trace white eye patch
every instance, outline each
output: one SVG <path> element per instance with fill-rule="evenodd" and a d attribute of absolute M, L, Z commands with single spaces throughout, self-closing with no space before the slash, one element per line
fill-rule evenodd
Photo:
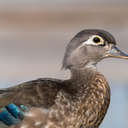
<path fill-rule="evenodd" d="M 94 35 L 90 37 L 89 38 L 87 41 L 83 42 L 81 46 L 88 45 L 95 45 L 93 46 L 103 45 L 104 43 L 104 42 L 103 38 L 97 35 Z M 98 40 L 100 41 L 97 41 Z"/>

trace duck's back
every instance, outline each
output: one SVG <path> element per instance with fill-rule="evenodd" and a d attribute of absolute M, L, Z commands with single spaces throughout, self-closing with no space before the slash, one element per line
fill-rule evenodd
<path fill-rule="evenodd" d="M 57 94 L 57 93 L 61 88 L 62 82 L 61 80 L 45 78 L 41 78 L 43 79 L 39 79 L 23 83 L 13 87 L 6 89 L 0 90 L 0 108 L 5 106 L 12 102 L 16 104 L 17 105 L 22 105 L 20 104 L 36 107 L 42 107 L 47 108 L 54 104 L 54 100 Z"/>

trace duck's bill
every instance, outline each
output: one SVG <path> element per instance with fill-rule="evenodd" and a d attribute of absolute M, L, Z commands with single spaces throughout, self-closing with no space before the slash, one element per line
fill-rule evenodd
<path fill-rule="evenodd" d="M 128 54 L 126 54 L 120 50 L 120 49 L 115 46 L 113 46 L 110 51 L 108 55 L 108 57 L 111 57 L 124 59 L 128 59 Z"/>

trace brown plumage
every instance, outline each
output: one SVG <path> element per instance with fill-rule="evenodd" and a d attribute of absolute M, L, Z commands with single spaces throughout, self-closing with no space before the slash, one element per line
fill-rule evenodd
<path fill-rule="evenodd" d="M 13 128 L 98 128 L 102 121 L 107 111 L 110 101 L 110 89 L 108 84 L 106 80 L 103 75 L 96 70 L 95 65 L 98 61 L 105 57 L 104 55 L 108 54 L 108 51 L 111 51 L 115 45 L 115 39 L 111 35 L 106 32 L 102 30 L 86 30 L 81 33 L 79 33 L 70 43 L 67 47 L 63 65 L 64 68 L 71 70 L 71 78 L 67 80 L 63 80 L 51 79 L 48 78 L 44 79 L 40 79 L 24 83 L 14 87 L 4 90 L 0 90 L 0 107 L 3 107 L 12 102 L 19 106 L 22 104 L 27 106 L 31 109 L 25 115 L 24 120 L 20 124 L 10 127 Z M 88 44 L 93 42 L 88 41 L 94 35 L 100 36 L 103 40 L 104 45 L 98 44 Z M 82 42 L 85 43 L 84 46 Z"/>
<path fill-rule="evenodd" d="M 51 126 L 47 127 L 50 128 L 80 128 L 80 126 L 84 126 L 84 125 L 88 128 L 95 125 L 95 128 L 97 128 L 103 119 L 106 113 L 110 100 L 110 90 L 108 84 L 105 79 L 104 76 L 95 71 L 91 72 L 90 74 L 91 70 L 87 69 L 89 70 L 85 72 L 87 74 L 80 74 L 80 72 L 74 72 L 75 76 L 74 76 L 69 80 L 63 81 L 43 79 L 33 81 L 22 84 L 17 87 L 8 90 L 8 94 L 7 99 L 8 97 L 17 105 L 23 104 L 26 105 L 30 105 L 34 107 L 32 108 L 31 108 L 29 113 L 34 113 L 32 114 L 36 116 L 29 117 L 26 113 L 26 117 L 24 120 L 21 124 L 15 127 L 24 126 L 26 123 L 31 125 L 28 128 L 32 127 L 33 128 L 32 124 L 36 123 L 37 121 L 43 123 L 40 123 L 40 126 L 44 126 L 50 123 L 47 122 L 51 122 Z M 2 100 L 0 100 L 2 105 L 7 105 L 3 102 L 7 100 L 4 97 L 2 102 Z M 40 117 L 39 119 L 35 117 Z M 36 128 L 36 126 L 33 127 Z M 44 120 L 45 117 L 45 122 Z M 39 127 L 38 125 L 37 128 Z"/>

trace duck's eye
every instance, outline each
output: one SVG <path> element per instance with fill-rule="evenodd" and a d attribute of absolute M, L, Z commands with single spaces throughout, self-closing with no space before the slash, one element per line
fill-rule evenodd
<path fill-rule="evenodd" d="M 102 42 L 100 41 L 102 40 L 98 37 L 94 37 L 93 40 L 93 42 L 98 43 Z"/>

